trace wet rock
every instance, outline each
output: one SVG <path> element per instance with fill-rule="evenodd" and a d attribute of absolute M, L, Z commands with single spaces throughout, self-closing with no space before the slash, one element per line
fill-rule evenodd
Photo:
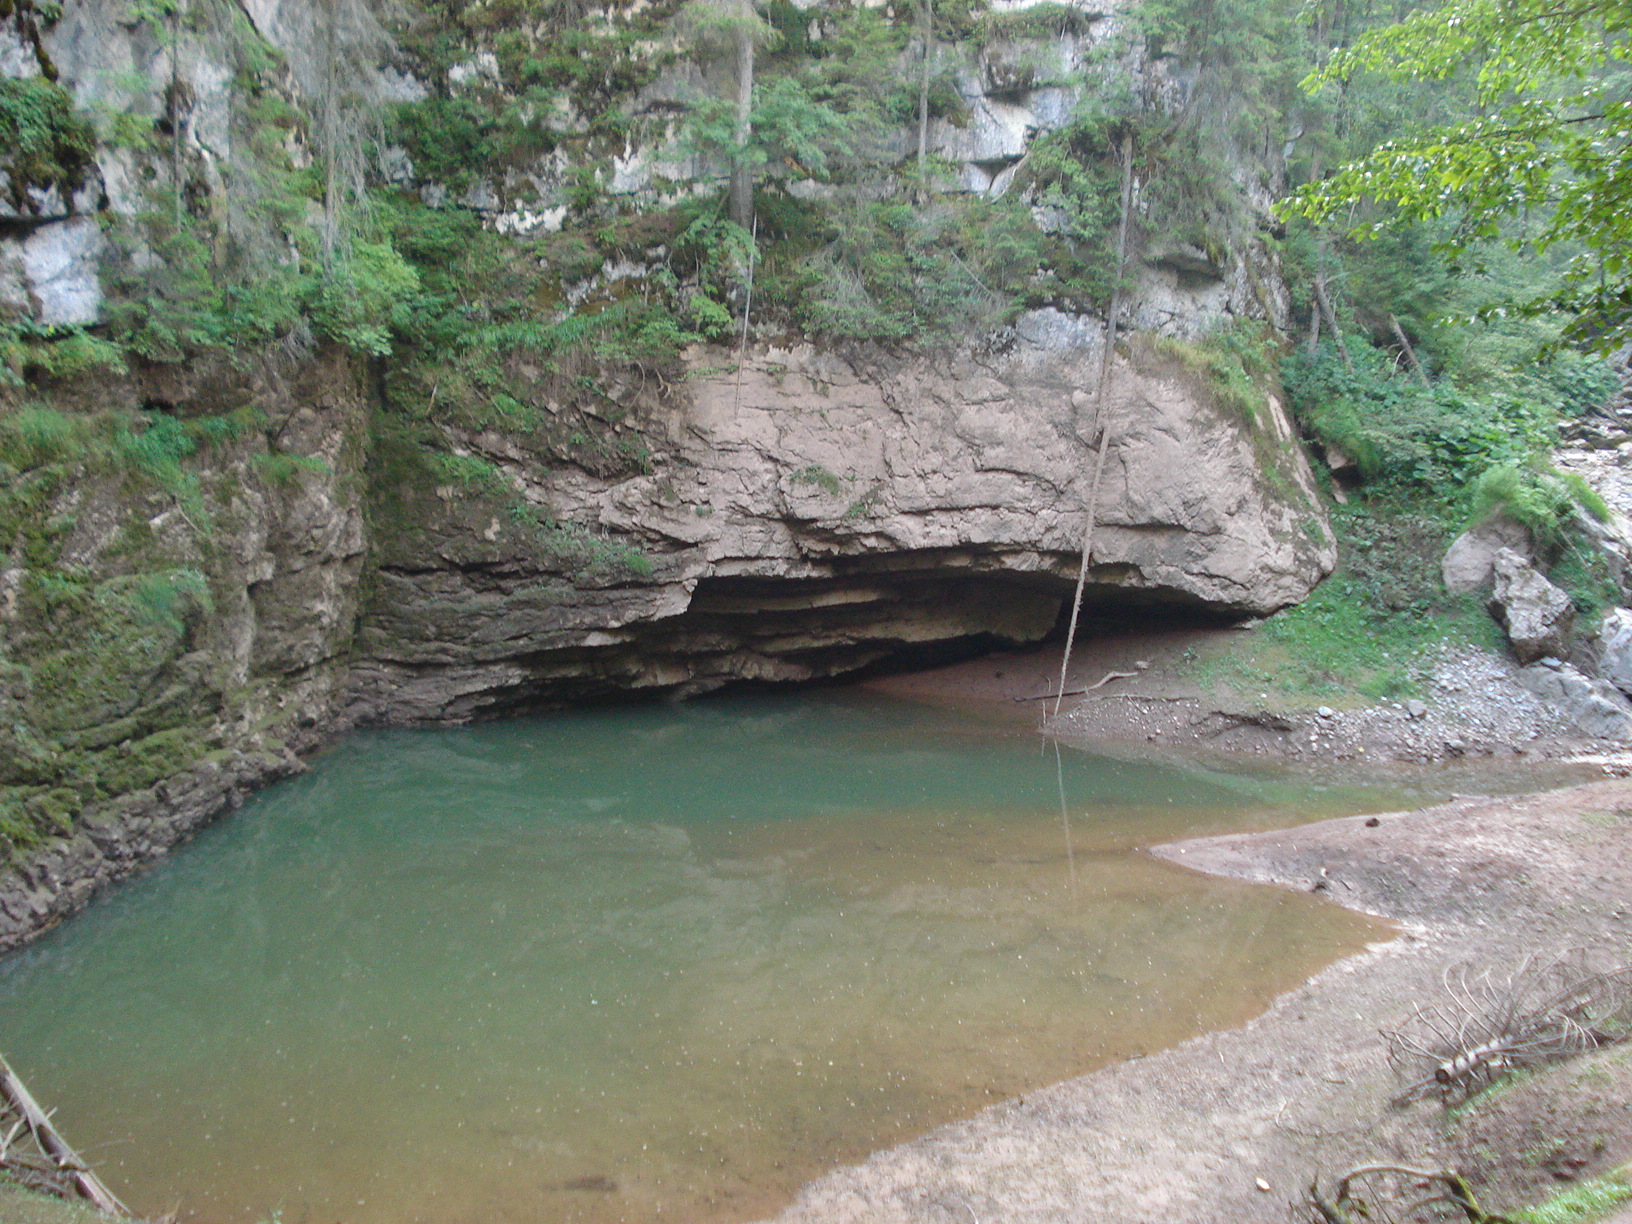
<path fill-rule="evenodd" d="M 1493 594 L 1488 606 L 1492 615 L 1502 626 L 1519 660 L 1527 664 L 1547 656 L 1562 656 L 1568 653 L 1569 639 L 1574 620 L 1574 607 L 1567 594 L 1544 577 L 1519 552 L 1503 547 L 1493 557 Z"/>
<path fill-rule="evenodd" d="M 1509 549 L 1527 558 L 1533 554 L 1533 541 L 1527 528 L 1507 516 L 1499 514 L 1457 537 L 1445 554 L 1442 564 L 1442 577 L 1447 590 L 1454 594 L 1468 593 L 1490 586 L 1493 580 L 1493 565 L 1497 553 L 1504 549 Z"/>

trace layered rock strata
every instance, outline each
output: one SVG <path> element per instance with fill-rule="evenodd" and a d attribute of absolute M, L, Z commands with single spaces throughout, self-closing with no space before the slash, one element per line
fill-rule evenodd
<path fill-rule="evenodd" d="M 848 672 L 920 645 L 975 639 L 1033 642 L 1053 629 L 1075 581 L 1094 463 L 1093 353 L 1022 345 L 993 359 L 863 365 L 806 347 L 760 352 L 737 374 L 708 372 L 731 354 L 699 352 L 691 393 L 665 406 L 649 472 L 617 480 L 535 463 L 514 440 L 481 434 L 468 446 L 504 469 L 520 503 L 639 565 L 640 577 L 610 562 L 569 576 L 516 515 L 443 489 L 408 499 L 414 521 L 381 540 L 375 594 L 361 625 L 350 715 L 359 721 L 456 720 L 632 689 L 691 694 L 737 680 L 802 681 Z M 1116 365 L 1104 415 L 1110 434 L 1087 599 L 1104 605 L 1173 604 L 1234 616 L 1262 615 L 1300 599 L 1332 566 L 1335 553 L 1304 459 L 1280 405 L 1268 400 L 1250 421 L 1217 406 L 1204 380 L 1142 340 Z"/>

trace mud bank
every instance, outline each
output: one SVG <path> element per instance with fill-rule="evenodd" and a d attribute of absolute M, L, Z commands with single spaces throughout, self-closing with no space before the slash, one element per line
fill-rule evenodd
<path fill-rule="evenodd" d="M 1611 780 L 1514 799 L 1465 799 L 1421 811 L 1333 820 L 1289 831 L 1202 839 L 1159 847 L 1151 853 L 1186 868 L 1323 895 L 1396 924 L 1400 934 L 1322 972 L 1249 1023 L 1028 1095 L 813 1182 L 779 1218 L 780 1224 L 1096 1221 L 1160 1220 L 1167 1224 L 1224 1224 L 1284 1218 L 1314 1176 L 1385 1158 L 1472 1170 L 1495 1210 L 1545 1197 L 1563 1176 L 1580 1179 L 1624 1164 L 1632 1155 L 1627 1123 L 1569 1126 L 1570 1110 L 1626 1115 L 1613 1087 L 1627 1076 L 1621 1063 L 1599 1071 L 1609 1086 L 1596 1092 L 1551 1092 L 1545 1075 L 1528 1088 L 1560 1134 L 1578 1134 L 1577 1150 L 1560 1149 L 1557 1163 L 1491 1160 L 1492 1136 L 1476 1112 L 1449 1126 L 1432 1101 L 1395 1111 L 1387 1103 L 1398 1089 L 1379 1030 L 1439 995 L 1443 972 L 1460 961 L 1491 965 L 1579 944 L 1625 948 L 1632 925 L 1632 782 Z M 1520 1096 L 1507 1129 L 1516 1136 L 1535 1129 Z"/>

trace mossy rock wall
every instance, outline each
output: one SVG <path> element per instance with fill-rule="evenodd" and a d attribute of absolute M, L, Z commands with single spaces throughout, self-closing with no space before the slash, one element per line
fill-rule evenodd
<path fill-rule="evenodd" d="M 298 768 L 295 751 L 316 741 L 331 721 L 345 672 L 364 558 L 361 471 L 366 449 L 366 411 L 349 360 L 331 350 L 276 380 L 215 368 L 81 384 L 57 404 L 0 410 L 0 724 L 0 851 L 12 866 L 49 876 L 53 859 L 104 877 L 164 847 L 262 779 Z M 47 889 L 0 895 L 0 943 L 41 921 L 40 907 L 57 908 Z M 140 849 L 125 844 L 128 830 L 140 827 Z"/>

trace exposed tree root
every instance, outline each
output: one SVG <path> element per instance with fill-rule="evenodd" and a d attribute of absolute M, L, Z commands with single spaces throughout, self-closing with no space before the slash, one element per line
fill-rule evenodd
<path fill-rule="evenodd" d="M 1322 1194 L 1317 1176 L 1308 1189 L 1306 1202 L 1310 1219 L 1327 1224 L 1410 1224 L 1417 1222 L 1461 1219 L 1470 1224 L 1515 1224 L 1510 1218 L 1482 1210 L 1465 1178 L 1454 1171 L 1428 1170 L 1393 1164 L 1372 1164 L 1351 1169 L 1338 1180 L 1331 1198 Z"/>

